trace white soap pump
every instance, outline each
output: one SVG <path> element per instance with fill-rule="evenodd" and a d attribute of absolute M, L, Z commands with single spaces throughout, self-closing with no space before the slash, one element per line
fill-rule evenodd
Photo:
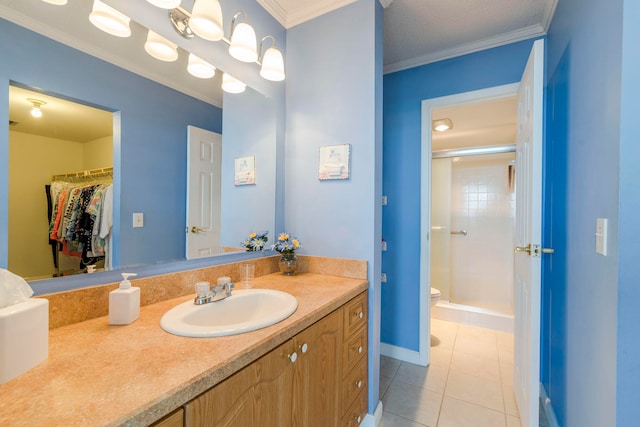
<path fill-rule="evenodd" d="M 118 289 L 110 292 L 109 297 L 109 323 L 113 325 L 126 325 L 138 319 L 140 311 L 140 288 L 131 286 L 131 282 L 127 278 L 138 275 L 134 273 L 122 273 L 122 280 Z"/>

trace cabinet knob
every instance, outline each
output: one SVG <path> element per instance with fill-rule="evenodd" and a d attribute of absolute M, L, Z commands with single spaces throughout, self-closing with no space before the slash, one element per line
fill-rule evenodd
<path fill-rule="evenodd" d="M 307 343 L 303 343 L 299 348 L 300 348 L 303 354 L 304 354 L 308 351 L 308 347 Z"/>
<path fill-rule="evenodd" d="M 363 352 L 363 348 L 364 347 L 360 346 L 357 348 L 357 352 L 359 353 L 362 353 Z"/>
<path fill-rule="evenodd" d="M 290 359 L 291 363 L 295 363 L 298 357 L 296 352 L 292 352 L 294 353 L 288 355 L 287 357 Z"/>
<path fill-rule="evenodd" d="M 362 380 L 358 380 L 356 383 L 356 385 L 358 389 L 362 388 L 363 382 L 362 384 Z"/>
<path fill-rule="evenodd" d="M 361 310 L 358 314 L 358 316 L 361 320 L 363 317 L 363 313 Z"/>
<path fill-rule="evenodd" d="M 356 417 L 355 418 L 356 422 L 359 424 L 361 421 L 361 416 L 359 415 Z"/>

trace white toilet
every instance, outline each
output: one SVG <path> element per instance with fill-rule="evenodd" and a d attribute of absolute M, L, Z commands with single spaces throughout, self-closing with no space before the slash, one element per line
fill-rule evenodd
<path fill-rule="evenodd" d="M 438 302 L 440 298 L 441 294 L 440 290 L 432 287 L 430 289 L 431 294 L 430 299 L 430 303 L 431 307 L 434 307 Z"/>

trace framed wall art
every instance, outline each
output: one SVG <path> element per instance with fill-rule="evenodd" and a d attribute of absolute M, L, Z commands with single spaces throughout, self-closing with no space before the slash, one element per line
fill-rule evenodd
<path fill-rule="evenodd" d="M 341 144 L 343 145 L 321 146 L 319 153 L 319 168 L 318 172 L 319 180 L 345 180 L 350 178 L 350 154 L 351 144 Z"/>
<path fill-rule="evenodd" d="M 255 168 L 255 156 L 247 156 L 249 157 L 235 158 L 235 178 L 234 182 L 236 186 L 243 185 L 255 184 L 255 177 L 256 173 Z"/>

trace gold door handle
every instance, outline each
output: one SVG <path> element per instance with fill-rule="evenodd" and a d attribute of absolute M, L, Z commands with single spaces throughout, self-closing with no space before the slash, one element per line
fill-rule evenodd
<path fill-rule="evenodd" d="M 528 254 L 526 255 L 531 255 L 531 244 L 526 245 L 528 246 L 516 246 L 514 250 L 514 253 L 525 252 Z"/>
<path fill-rule="evenodd" d="M 194 234 L 205 232 L 207 230 L 197 227 L 198 226 L 193 226 L 190 228 L 190 232 Z"/>

